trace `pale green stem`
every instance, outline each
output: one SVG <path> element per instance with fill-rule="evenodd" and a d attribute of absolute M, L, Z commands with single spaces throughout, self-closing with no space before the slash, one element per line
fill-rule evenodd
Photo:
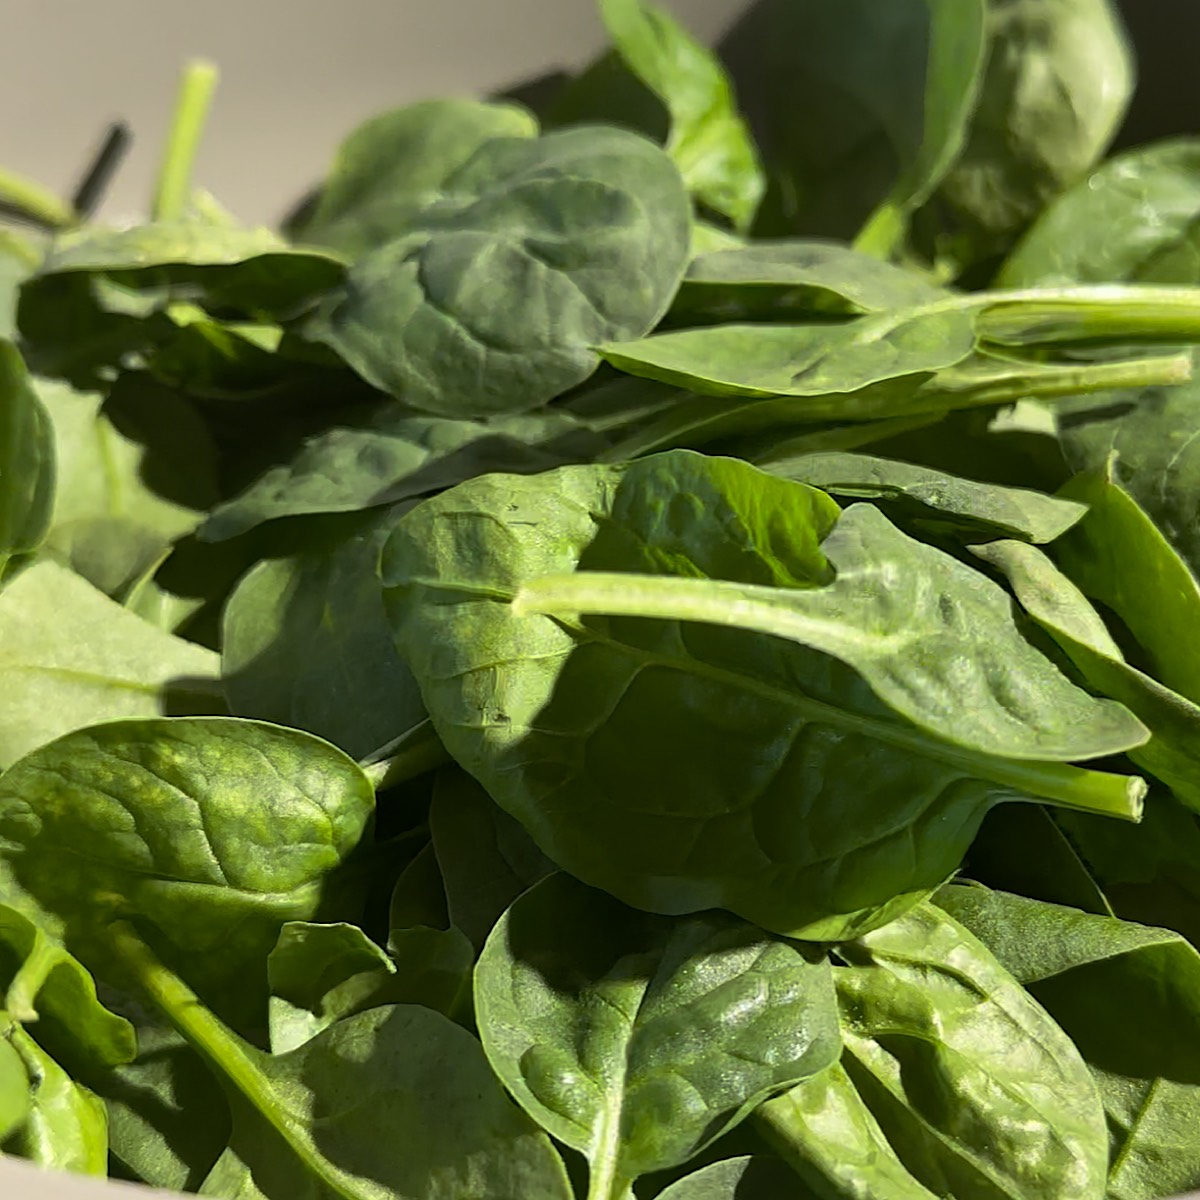
<path fill-rule="evenodd" d="M 216 66 L 204 61 L 194 61 L 185 67 L 181 80 L 173 120 L 168 136 L 152 209 L 153 218 L 158 221 L 176 221 L 186 214 L 190 197 L 192 169 L 218 77 Z"/>
<path fill-rule="evenodd" d="M 426 720 L 409 733 L 387 746 L 378 760 L 364 763 L 363 768 L 377 792 L 415 779 L 450 761 L 451 757 L 434 731 L 430 722 Z"/>
<path fill-rule="evenodd" d="M 892 201 L 887 201 L 878 207 L 854 239 L 853 248 L 861 253 L 885 260 L 890 259 L 903 239 L 908 227 L 907 213 Z"/>
<path fill-rule="evenodd" d="M 582 571 L 567 575 L 549 576 L 526 583 L 511 602 L 514 615 L 543 614 L 571 620 L 585 614 L 640 617 L 705 623 L 765 633 L 813 646 L 813 635 L 823 628 L 830 633 L 829 623 L 809 614 L 789 610 L 779 602 L 777 589 L 690 578 Z M 797 696 L 793 698 L 834 724 L 851 724 L 879 739 L 954 764 L 970 774 L 1079 811 L 1108 815 L 1139 821 L 1147 785 L 1140 778 L 1097 772 L 1061 763 L 1003 758 L 957 746 L 913 726 L 885 722 L 837 711 L 820 702 Z M 822 636 L 817 643 L 823 650 L 830 639 Z"/>
<path fill-rule="evenodd" d="M 72 207 L 50 190 L 39 184 L 8 171 L 0 170 L 0 203 L 39 225 L 57 230 L 70 228 L 77 223 L 77 216 Z"/>

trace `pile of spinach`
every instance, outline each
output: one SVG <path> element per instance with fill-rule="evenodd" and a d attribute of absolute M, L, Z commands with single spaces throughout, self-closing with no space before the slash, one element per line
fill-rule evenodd
<path fill-rule="evenodd" d="M 320 189 L 276 231 L 244 228 L 190 179 L 215 73 L 187 69 L 148 222 L 114 229 L 89 219 L 124 138 L 115 130 L 70 204 L 23 179 L 0 181 L 0 644 L 0 1149 L 46 1165 L 238 1200 L 781 1200 L 1149 1200 L 1200 1185 L 1200 391 L 1200 140 L 1147 145 L 1104 159 L 1133 87 L 1130 54 L 1107 0 L 764 0 L 727 43 L 755 64 L 739 106 L 726 69 L 667 13 L 641 0 L 600 0 L 613 49 L 538 101 L 429 100 L 378 116 L 349 135 Z"/>

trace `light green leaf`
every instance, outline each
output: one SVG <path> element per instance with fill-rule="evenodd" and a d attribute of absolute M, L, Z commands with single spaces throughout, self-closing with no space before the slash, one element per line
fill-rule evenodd
<path fill-rule="evenodd" d="M 56 737 L 95 722 L 123 717 L 156 715 L 172 711 L 220 710 L 219 659 L 213 652 L 159 630 L 107 598 L 83 578 L 50 561 L 38 563 L 19 575 L 0 595 L 0 765 L 5 765 Z"/>
<path fill-rule="evenodd" d="M 364 773 L 340 751 L 302 732 L 227 717 L 116 721 L 67 735 L 23 758 L 0 777 L 0 834 L 12 848 L 12 869 L 23 888 L 67 926 L 67 944 L 101 977 L 115 983 L 106 927 L 115 915 L 135 916 L 205 994 L 240 1018 L 261 1017 L 266 1001 L 265 959 L 285 921 L 356 916 L 360 903 L 337 871 L 359 843 L 374 814 L 374 792 Z M 62 871 L 65 856 L 75 865 Z"/>
<path fill-rule="evenodd" d="M 766 184 L 750 132 L 737 110 L 732 86 L 718 58 L 694 40 L 666 9 L 638 0 L 600 0 L 599 11 L 618 54 L 629 68 L 666 106 L 671 122 L 666 148 L 694 197 L 707 208 L 728 218 L 736 228 L 744 231 L 752 221 Z"/>
<path fill-rule="evenodd" d="M 7 1037 L 0 1037 L 0 1139 L 6 1138 L 21 1127 L 27 1118 L 31 1108 L 30 1080 L 23 1061 Z M 7 1014 L 0 1013 L 0 1021 L 8 1021 Z"/>
<path fill-rule="evenodd" d="M 833 941 L 888 920 L 951 875 L 988 807 L 1015 795 L 1133 816 L 1144 784 L 1061 765 L 1061 761 L 1112 753 L 1145 740 L 1146 732 L 1126 710 L 1078 691 L 1024 639 L 1005 593 L 980 573 L 899 533 L 865 504 L 842 516 L 824 493 L 763 474 L 744 464 L 676 451 L 622 467 L 568 468 L 532 479 L 487 476 L 427 501 L 401 520 L 384 550 L 383 577 L 398 639 L 446 748 L 563 868 L 637 906 L 668 913 L 724 907 L 781 932 Z M 582 624 L 575 615 L 593 579 L 602 585 L 588 603 L 637 616 Z"/>
<path fill-rule="evenodd" d="M 1200 212 L 1200 139 L 1182 139 L 1147 145 L 1113 157 L 1050 206 L 1025 236 L 997 275 L 999 287 L 1024 287 L 1074 282 L 1087 283 L 1130 282 L 1192 284 L 1200 282 L 1196 220 Z M 1103 228 L 1107 235 L 1099 239 L 1089 232 Z"/>
<path fill-rule="evenodd" d="M 807 1195 L 796 1178 L 782 1163 L 765 1156 L 748 1156 L 714 1163 L 680 1179 L 658 1194 L 657 1200 L 806 1200 Z"/>
<path fill-rule="evenodd" d="M 4 1035 L 24 1063 L 30 1082 L 30 1109 L 24 1125 L 4 1143 L 4 1152 L 29 1160 L 41 1166 L 79 1174 L 104 1177 L 108 1172 L 108 1133 L 105 1106 L 99 1098 L 71 1078 L 19 1024 Z"/>
<path fill-rule="evenodd" d="M 1082 504 L 1030 490 L 977 482 L 909 463 L 861 454 L 829 452 L 774 459 L 763 467 L 773 474 L 817 487 L 835 496 L 879 501 L 901 518 L 909 518 L 921 527 L 962 534 L 1003 534 L 1037 543 L 1052 541 L 1080 520 L 1087 510 Z"/>
<path fill-rule="evenodd" d="M 828 962 L 816 951 L 804 952 L 730 916 L 713 913 L 678 921 L 634 911 L 560 873 L 544 881 L 515 902 L 491 933 L 475 972 L 476 1015 L 484 1048 L 493 1069 L 525 1110 L 555 1137 L 586 1155 L 592 1175 L 588 1194 L 596 1200 L 624 1200 L 633 1181 L 645 1173 L 681 1165 L 746 1116 L 772 1091 L 811 1076 L 836 1061 L 840 1048 Z"/>
<path fill-rule="evenodd" d="M 927 902 L 891 924 L 836 950 L 850 966 L 835 972 L 846 1050 L 843 1060 L 848 1074 L 906 1167 L 934 1193 L 972 1200 L 1005 1200 L 1036 1195 L 1102 1200 L 1109 1156 L 1103 1107 L 1091 1075 L 1072 1041 L 975 936 L 942 910 Z"/>
<path fill-rule="evenodd" d="M 31 553 L 41 544 L 49 528 L 54 502 L 57 472 L 54 439 L 50 419 L 15 348 L 7 342 L 0 340 L 0 579 L 13 558 Z"/>
<path fill-rule="evenodd" d="M 599 361 L 592 347 L 602 342 L 644 336 L 664 314 L 686 267 L 691 218 L 686 193 L 673 163 L 651 142 L 624 130 L 599 126 L 568 129 L 536 139 L 499 139 L 486 143 L 445 185 L 440 198 L 414 219 L 412 231 L 365 256 L 353 267 L 344 288 L 332 294 L 307 328 L 310 336 L 330 347 L 371 384 L 422 410 L 443 416 L 470 417 L 529 411 L 590 377 Z"/>
<path fill-rule="evenodd" d="M 1200 1150 L 1193 1135 L 1200 1111 L 1200 957 L 1184 938 L 1173 933 L 975 887 L 946 887 L 936 901 L 981 939 L 1066 1031 L 1092 1070 L 1105 1106 L 1111 1142 L 1111 1165 L 1106 1195 L 1112 1200 L 1150 1200 L 1200 1187 Z"/>

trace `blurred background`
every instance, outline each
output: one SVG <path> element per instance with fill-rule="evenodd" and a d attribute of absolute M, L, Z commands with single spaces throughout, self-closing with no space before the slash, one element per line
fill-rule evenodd
<path fill-rule="evenodd" d="M 604 42 L 592 0 L 261 0 L 173 0 L 110 0 L 103 4 L 66 0 L 0 0 L 0 164 L 65 192 L 70 190 L 109 121 L 122 117 L 134 127 L 134 148 L 113 186 L 105 213 L 116 218 L 137 214 L 147 203 L 182 61 L 195 55 L 217 62 L 223 76 L 198 164 L 197 179 L 246 222 L 272 222 L 322 174 L 338 141 L 362 118 L 391 106 L 432 95 L 497 91 L 555 67 L 571 68 L 587 61 Z M 1200 92 L 1193 60 L 1200 41 L 1199 0 L 1121 0 L 1142 67 L 1138 99 L 1122 141 L 1200 130 Z M 665 0 L 700 37 L 717 42 L 751 5 L 747 0 Z M 752 72 L 754 65 L 737 61 L 734 37 L 735 69 Z"/>

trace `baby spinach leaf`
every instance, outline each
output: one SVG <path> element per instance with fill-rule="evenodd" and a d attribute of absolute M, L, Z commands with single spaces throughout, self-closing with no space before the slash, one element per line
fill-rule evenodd
<path fill-rule="evenodd" d="M 16 307 L 19 290 L 23 281 L 36 270 L 41 256 L 34 243 L 8 229 L 0 228 L 0 339 L 12 340 L 16 331 Z"/>
<path fill-rule="evenodd" d="M 167 634 L 114 603 L 81 577 L 54 562 L 43 561 L 22 572 L 0 595 L 0 765 L 6 765 L 54 738 L 98 721 L 179 711 L 220 711 L 219 659 L 212 651 Z"/>
<path fill-rule="evenodd" d="M 362 771 L 339 751 L 309 735 L 259 723 L 225 718 L 115 721 L 67 735 L 25 757 L 0 776 L 0 833 L 11 847 L 12 869 L 23 888 L 67 926 L 67 944 L 102 977 L 111 977 L 112 958 L 104 930 L 113 913 L 132 915 L 154 932 L 156 941 L 222 1009 L 247 1019 L 265 1007 L 266 981 L 263 965 L 284 921 L 354 914 L 353 888 L 329 878 L 359 843 L 374 813 L 374 792 Z M 75 865 L 63 872 L 64 857 Z"/>
<path fill-rule="evenodd" d="M 46 548 L 106 593 L 118 595 L 177 539 L 193 531 L 218 496 L 217 455 L 210 431 L 192 406 L 179 394 L 136 376 L 126 376 L 106 394 L 78 392 L 63 383 L 41 382 L 38 388 L 52 425 L 59 476 Z"/>
<path fill-rule="evenodd" d="M 225 605 L 222 632 L 222 674 L 231 712 L 307 730 L 329 740 L 357 759 L 366 757 L 421 721 L 426 714 L 414 679 L 396 652 L 384 609 L 378 567 L 380 550 L 389 530 L 387 523 L 367 523 L 332 550 L 262 561 L 241 580 Z"/>
<path fill-rule="evenodd" d="M 4 1036 L 23 1062 L 30 1081 L 30 1106 L 28 1114 L 20 1129 L 3 1143 L 4 1153 L 27 1159 L 39 1165 L 86 1175 L 106 1176 L 108 1166 L 108 1133 L 105 1107 L 100 1099 L 72 1079 L 19 1024 L 8 1030 Z"/>
<path fill-rule="evenodd" d="M 599 362 L 592 348 L 600 342 L 643 337 L 665 313 L 686 266 L 691 222 L 687 197 L 675 167 L 661 150 L 641 137 L 612 127 L 579 127 L 532 139 L 498 139 L 487 143 L 446 182 L 439 199 L 414 219 L 412 231 L 362 258 L 308 326 L 308 335 L 332 348 L 368 382 L 422 410 L 444 416 L 465 417 L 529 411 L 590 377 Z"/>
<path fill-rule="evenodd" d="M 682 1164 L 738 1122 L 773 1091 L 819 1072 L 836 1060 L 840 1048 L 829 965 L 816 951 L 805 952 L 731 917 L 713 913 L 676 921 L 632 910 L 560 873 L 542 882 L 513 904 L 491 933 L 475 972 L 476 1013 L 484 1049 L 494 1070 L 523 1108 L 557 1139 L 587 1155 L 591 1177 L 589 1196 L 622 1200 L 640 1175 Z"/>
<path fill-rule="evenodd" d="M 531 474 L 595 456 L 607 443 L 567 412 L 556 410 L 472 421 L 425 416 L 391 406 L 365 415 L 362 423 L 335 425 L 309 438 L 291 461 L 270 468 L 239 495 L 213 508 L 199 535 L 205 540 L 218 541 L 237 536 L 265 521 L 310 513 L 345 512 L 385 506 L 459 483 L 465 479 L 497 470 Z"/>
<path fill-rule="evenodd" d="M 906 1167 L 934 1193 L 972 1200 L 1004 1200 L 1031 1195 L 1086 1197 L 1095 1200 L 1104 1197 L 1109 1149 L 1103 1111 L 1092 1077 L 1071 1040 L 976 937 L 944 911 L 927 902 L 896 921 L 836 951 L 851 967 L 835 971 L 848 1074 Z"/>
<path fill-rule="evenodd" d="M 445 1017 L 416 1005 L 378 1007 L 341 1021 L 286 1055 L 269 1055 L 249 1045 L 220 1022 L 176 975 L 167 970 L 128 927 L 114 930 L 114 943 L 130 976 L 203 1055 L 229 1091 L 235 1121 L 230 1145 L 201 1189 L 202 1194 L 290 1200 L 298 1196 L 343 1200 L 424 1200 L 431 1196 L 468 1200 L 480 1195 L 545 1197 L 549 1200 L 571 1200 L 564 1167 L 547 1138 L 505 1098 L 476 1040 Z"/>
<path fill-rule="evenodd" d="M 430 832 L 444 887 L 449 922 L 468 937 L 474 946 L 480 949 L 501 915 L 517 897 L 555 869 L 518 822 L 491 799 L 481 786 L 461 769 L 451 766 L 438 771 L 429 813 Z"/>
<path fill-rule="evenodd" d="M 313 212 L 297 231 L 302 241 L 331 247 L 356 259 L 407 232 L 420 212 L 438 199 L 445 184 L 484 143 L 494 138 L 535 137 L 538 131 L 535 118 L 517 105 L 450 99 L 419 102 L 370 119 L 350 134 L 340 146 Z"/>
<path fill-rule="evenodd" d="M 190 299 L 214 311 L 229 308 L 258 317 L 285 317 L 302 310 L 324 292 L 340 283 L 345 274 L 345 263 L 336 255 L 317 249 L 290 246 L 269 230 L 218 226 L 202 220 L 152 223 L 121 229 L 84 228 L 58 237 L 37 274 L 23 286 L 21 301 L 21 327 L 26 328 L 26 309 L 33 320 L 37 310 L 52 303 L 58 281 L 70 276 L 100 276 L 130 290 L 168 291 L 174 299 Z"/>
<path fill-rule="evenodd" d="M 976 887 L 950 887 L 937 894 L 937 902 L 975 933 L 1063 1027 L 1092 1069 L 1105 1107 L 1112 1146 L 1107 1195 L 1115 1200 L 1146 1200 L 1191 1189 L 1200 1184 L 1200 1150 L 1190 1132 L 1200 1112 L 1200 954 L 1177 934 Z"/>
<path fill-rule="evenodd" d="M 716 56 L 697 43 L 665 9 L 639 0 L 600 0 L 599 11 L 619 56 L 644 85 L 665 105 L 671 121 L 666 148 L 693 196 L 706 208 L 727 218 L 741 231 L 750 225 L 766 185 L 750 131 L 738 113 L 731 84 Z"/>
<path fill-rule="evenodd" d="M 840 1063 L 759 1106 L 753 1119 L 769 1143 L 822 1200 L 934 1200 L 934 1195 L 907 1171 Z"/>
<path fill-rule="evenodd" d="M 15 348 L 5 341 L 0 341 L 0 579 L 12 559 L 35 551 L 45 537 L 50 524 L 57 474 L 54 439 L 50 419 Z"/>
<path fill-rule="evenodd" d="M 860 454 L 829 452 L 774 459 L 763 468 L 782 477 L 809 484 L 839 497 L 884 501 L 890 509 L 919 522 L 922 528 L 952 529 L 957 533 L 1003 534 L 1037 543 L 1052 541 L 1078 522 L 1087 510 L 1082 504 L 1027 489 L 1008 488 L 961 478 L 918 465 Z"/>
<path fill-rule="evenodd" d="M 680 1179 L 658 1194 L 657 1200 L 785 1200 L 807 1200 L 794 1175 L 781 1163 L 766 1156 L 744 1156 L 711 1164 Z"/>
<path fill-rule="evenodd" d="M 784 933 L 834 940 L 889 919 L 951 875 L 988 807 L 1015 794 L 1133 815 L 1141 783 L 1046 762 L 1110 753 L 1145 739 L 1145 731 L 1125 710 L 1082 694 L 1023 640 L 1005 593 L 983 576 L 929 547 L 912 542 L 865 504 L 842 516 L 824 494 L 733 462 L 676 451 L 617 468 L 566 468 L 531 480 L 485 476 L 422 504 L 398 524 L 383 552 L 383 576 L 398 638 L 446 747 L 559 865 L 631 903 L 665 913 L 724 907 Z M 593 570 L 607 571 L 596 607 L 638 615 L 591 624 L 532 615 L 538 610 L 578 612 Z"/>
<path fill-rule="evenodd" d="M 1104 152 L 1123 119 L 1133 87 L 1133 61 L 1115 5 L 1108 0 L 987 0 L 987 54 L 982 85 L 960 154 L 942 184 L 940 193 L 962 221 L 992 237 L 1018 232 L 1051 201 L 1082 178 Z M 1107 229 L 1104 239 L 1089 238 L 1111 244 L 1122 239 L 1102 219 L 1086 227 Z M 1084 225 L 1062 230 L 1076 243 Z M 1104 281 L 1125 277 L 1108 273 Z"/>
<path fill-rule="evenodd" d="M 996 280 L 998 287 L 1028 287 L 1071 283 L 1134 281 L 1195 284 L 1200 278 L 1196 257 L 1196 219 L 1200 212 L 1200 140 L 1182 139 L 1138 148 L 1110 159 L 1048 207 L 1005 262 Z M 1093 235 L 1098 228 L 1105 231 L 1104 238 Z"/>
<path fill-rule="evenodd" d="M 674 320 L 688 323 L 784 319 L 790 314 L 829 312 L 863 313 L 908 308 L 937 300 L 946 293 L 915 273 L 832 241 L 797 239 L 757 239 L 742 246 L 700 253 L 689 265 L 670 314 Z"/>
<path fill-rule="evenodd" d="M 1077 588 L 1038 549 L 1016 542 L 1002 541 L 972 548 L 974 553 L 1003 572 L 1021 605 L 1060 644 L 1089 685 L 1102 694 L 1125 704 L 1153 734 L 1148 742 L 1127 752 L 1138 765 L 1159 778 L 1190 806 L 1200 812 L 1200 707 L 1126 662 L 1100 617 Z"/>
<path fill-rule="evenodd" d="M 1146 653 L 1156 679 L 1193 702 L 1200 702 L 1200 646 L 1191 634 L 1200 618 L 1200 584 L 1183 560 L 1132 497 L 1115 481 L 1110 466 L 1078 475 L 1060 493 L 1088 505 L 1088 515 L 1055 546 L 1055 557 L 1067 575 L 1089 596 L 1102 602 L 1119 615 Z"/>
<path fill-rule="evenodd" d="M 976 347 L 977 337 L 973 318 L 963 310 L 927 311 L 917 308 L 864 317 L 838 324 L 805 325 L 733 324 L 658 334 L 632 342 L 609 342 L 599 348 L 604 358 L 622 371 L 685 387 L 702 394 L 762 397 L 782 395 L 802 396 L 852 392 L 883 381 L 923 375 L 964 362 Z"/>

